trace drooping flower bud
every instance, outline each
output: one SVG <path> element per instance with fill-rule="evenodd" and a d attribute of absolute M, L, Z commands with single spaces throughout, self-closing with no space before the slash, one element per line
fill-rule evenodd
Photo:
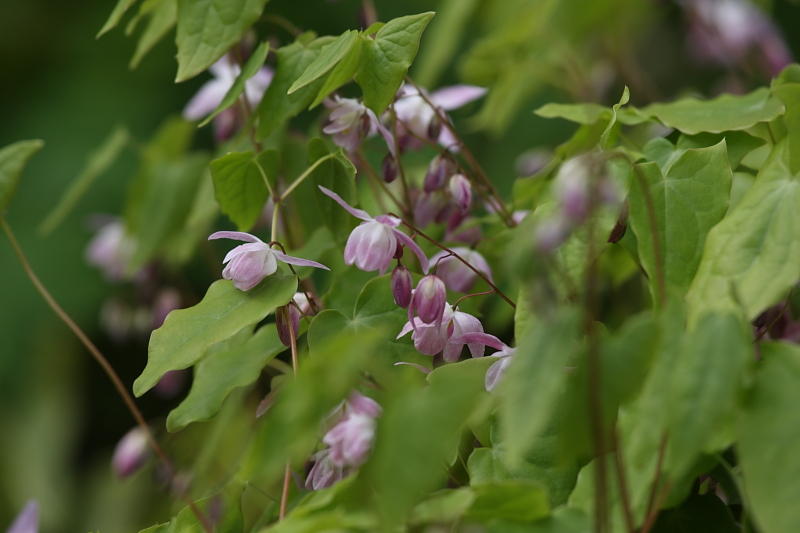
<path fill-rule="evenodd" d="M 147 436 L 144 430 L 137 426 L 129 431 L 119 442 L 115 449 L 112 460 L 112 469 L 118 476 L 123 478 L 129 476 L 134 473 L 144 465 L 150 455 L 150 450 Z"/>
<path fill-rule="evenodd" d="M 393 271 L 391 277 L 391 287 L 395 303 L 402 308 L 408 308 L 412 297 L 412 288 L 413 280 L 411 274 L 407 268 L 399 264 Z"/>
<path fill-rule="evenodd" d="M 279 337 L 281 341 L 285 346 L 290 347 L 292 343 L 293 338 L 296 339 L 298 334 L 300 315 L 300 311 L 291 303 L 285 306 L 278 307 L 275 314 L 276 320 L 276 325 Z"/>
<path fill-rule="evenodd" d="M 333 99 L 326 99 L 323 104 L 333 109 L 330 115 L 330 122 L 322 129 L 323 133 L 329 134 L 336 145 L 342 147 L 348 152 L 353 152 L 357 151 L 363 139 L 377 131 L 377 119 L 362 103 L 355 99 L 344 98 L 334 95 Z"/>
<path fill-rule="evenodd" d="M 392 156 L 389 152 L 384 158 L 381 165 L 382 171 L 382 176 L 383 180 L 387 183 L 391 183 L 397 178 L 399 171 L 398 164 L 396 158 Z"/>
<path fill-rule="evenodd" d="M 414 313 L 426 324 L 441 323 L 442 317 L 446 303 L 446 288 L 442 279 L 438 275 L 431 274 L 423 277 L 418 284 L 409 307 L 409 320 L 412 320 Z"/>
<path fill-rule="evenodd" d="M 430 193 L 444 186 L 448 178 L 454 174 L 457 170 L 455 165 L 451 159 L 441 154 L 434 157 L 429 164 L 427 172 L 424 181 L 423 188 L 426 193 Z"/>
<path fill-rule="evenodd" d="M 622 210 L 614 227 L 612 230 L 608 239 L 608 243 L 618 243 L 624 236 L 627 229 L 627 223 L 629 211 L 629 205 L 627 201 L 623 203 Z"/>
<path fill-rule="evenodd" d="M 450 179 L 449 186 L 451 195 L 454 200 L 457 207 L 463 212 L 468 211 L 472 201 L 472 193 L 469 181 L 463 174 L 456 174 Z"/>

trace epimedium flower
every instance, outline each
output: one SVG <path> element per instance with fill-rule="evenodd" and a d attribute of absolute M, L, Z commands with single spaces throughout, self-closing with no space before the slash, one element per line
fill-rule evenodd
<path fill-rule="evenodd" d="M 440 251 L 430 258 L 433 264 L 438 264 L 437 273 L 449 288 L 458 292 L 467 292 L 473 287 L 477 279 L 477 274 L 454 256 L 445 251 Z M 485 259 L 479 252 L 463 247 L 455 247 L 451 250 L 457 254 L 493 282 L 491 268 Z"/>
<path fill-rule="evenodd" d="M 423 277 L 419 282 L 413 294 L 408 310 L 409 321 L 414 325 L 413 319 L 415 311 L 421 321 L 427 324 L 440 323 L 446 306 L 446 287 L 442 279 L 438 275 L 431 274 Z"/>
<path fill-rule="evenodd" d="M 115 449 L 112 459 L 112 469 L 118 476 L 122 478 L 130 476 L 142 467 L 150 457 L 150 451 L 147 435 L 143 429 L 137 426 L 133 428 L 127 433 L 123 437 L 118 443 Z"/>
<path fill-rule="evenodd" d="M 412 288 L 413 280 L 410 271 L 402 265 L 398 265 L 392 272 L 390 283 L 393 295 L 394 302 L 400 307 L 405 309 L 410 305 L 412 297 Z"/>
<path fill-rule="evenodd" d="M 88 263 L 99 268 L 109 281 L 121 281 L 129 277 L 128 269 L 136 250 L 136 241 L 127 234 L 124 223 L 122 219 L 112 218 L 99 228 L 96 234 L 90 242 L 86 250 L 86 259 Z"/>
<path fill-rule="evenodd" d="M 484 353 L 484 345 L 480 342 L 462 342 L 462 337 L 467 334 L 479 333 L 483 334 L 484 330 L 480 320 L 473 316 L 457 310 L 453 311 L 450 306 L 446 305 L 439 325 L 435 324 L 426 324 L 416 317 L 406 323 L 398 335 L 398 339 L 411 332 L 416 350 L 425 355 L 433 356 L 443 351 L 443 359 L 447 362 L 454 362 L 458 360 L 464 346 L 467 345 L 472 357 L 482 357 Z"/>
<path fill-rule="evenodd" d="M 347 265 L 355 265 L 361 270 L 366 272 L 378 270 L 381 276 L 385 273 L 397 251 L 398 242 L 412 250 L 419 259 L 423 270 L 427 273 L 429 265 L 428 259 L 416 243 L 407 235 L 397 228 L 401 222 L 399 218 L 389 215 L 381 215 L 375 218 L 371 217 L 367 212 L 350 206 L 338 195 L 325 187 L 319 186 L 320 190 L 335 201 L 352 215 L 364 221 L 352 231 L 345 246 L 344 259 Z"/>
<path fill-rule="evenodd" d="M 453 342 L 466 343 L 475 343 L 480 344 L 494 348 L 498 351 L 490 355 L 494 357 L 499 359 L 487 370 L 485 377 L 485 387 L 488 392 L 492 392 L 505 374 L 516 353 L 516 348 L 510 347 L 501 341 L 495 336 L 481 332 L 467 332 L 453 339 Z"/>
<path fill-rule="evenodd" d="M 324 134 L 332 135 L 333 143 L 351 153 L 357 151 L 364 138 L 375 135 L 378 123 L 377 118 L 373 112 L 356 99 L 344 98 L 334 95 L 333 99 L 327 98 L 323 101 L 324 106 L 333 109 L 329 117 L 330 122 L 322 129 Z"/>
<path fill-rule="evenodd" d="M 330 457 L 331 450 L 326 448 L 313 455 L 312 458 L 314 465 L 308 475 L 305 484 L 306 490 L 319 490 L 330 487 L 348 475 L 351 471 L 333 463 Z"/>
<path fill-rule="evenodd" d="M 468 179 L 462 174 L 456 174 L 451 177 L 449 184 L 449 190 L 454 201 L 459 210 L 463 212 L 467 212 L 472 202 L 472 193 L 471 186 Z"/>
<path fill-rule="evenodd" d="M 251 234 L 232 231 L 220 231 L 209 236 L 208 240 L 224 238 L 243 241 L 248 243 L 236 247 L 227 254 L 222 263 L 228 263 L 222 273 L 223 278 L 233 281 L 235 287 L 243 291 L 249 290 L 256 286 L 266 277 L 274 273 L 277 269 L 277 260 L 293 265 L 314 267 L 329 270 L 326 266 L 314 261 L 293 257 L 272 249 L 269 245 Z"/>

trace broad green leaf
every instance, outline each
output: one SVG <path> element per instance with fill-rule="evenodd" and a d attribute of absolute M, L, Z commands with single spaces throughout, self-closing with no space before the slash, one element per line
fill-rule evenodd
<path fill-rule="evenodd" d="M 253 52 L 243 67 L 233 84 L 227 92 L 220 103 L 214 111 L 200 123 L 198 127 L 204 126 L 220 113 L 235 104 L 244 91 L 246 82 L 255 75 L 263 65 L 269 52 L 270 48 L 269 42 L 262 42 Z"/>
<path fill-rule="evenodd" d="M 0 214 L 9 204 L 16 191 L 23 169 L 30 158 L 44 146 L 44 142 L 40 140 L 28 140 L 16 142 L 0 149 Z"/>
<path fill-rule="evenodd" d="M 302 74 L 291 86 L 287 92 L 291 94 L 315 81 L 324 75 L 338 64 L 352 49 L 356 44 L 359 39 L 359 32 L 355 30 L 348 30 L 322 49 L 317 58 L 306 68 Z"/>
<path fill-rule="evenodd" d="M 212 519 L 215 524 L 214 530 L 223 533 L 242 533 L 244 525 L 244 520 L 241 503 L 242 495 L 245 485 L 239 482 L 233 482 L 216 495 L 195 502 L 196 507 L 204 516 L 207 520 Z M 169 523 L 151 527 L 141 532 L 156 533 L 206 533 L 205 529 L 192 508 L 188 506 L 180 511 Z"/>
<path fill-rule="evenodd" d="M 135 4 L 139 0 L 118 0 L 118 1 L 104 25 L 95 37 L 98 38 L 118 25 L 127 10 Z"/>
<path fill-rule="evenodd" d="M 317 189 L 315 196 L 316 202 L 323 219 L 338 243 L 345 242 L 354 224 L 356 219 L 334 201 L 320 192 L 317 187 L 321 185 L 335 192 L 350 205 L 356 205 L 358 201 L 357 191 L 355 183 L 356 168 L 340 149 L 335 156 L 321 163 L 311 174 L 312 181 Z M 312 138 L 307 145 L 309 166 L 323 157 L 328 156 L 331 152 L 325 143 L 320 138 Z"/>
<path fill-rule="evenodd" d="M 783 122 L 786 128 L 787 137 L 786 141 L 789 154 L 788 161 L 788 166 L 791 173 L 796 175 L 800 170 L 800 83 L 786 83 L 772 89 L 772 91 L 784 104 L 786 108 L 786 112 L 783 118 Z"/>
<path fill-rule="evenodd" d="M 475 499 L 475 495 L 471 489 L 463 488 L 456 490 L 443 490 L 432 494 L 425 500 L 415 506 L 411 512 L 410 523 L 415 525 L 431 523 L 450 523 L 458 519 L 472 504 Z"/>
<path fill-rule="evenodd" d="M 97 178 L 111 167 L 129 140 L 129 134 L 126 128 L 118 126 L 111 133 L 102 145 L 90 154 L 84 167 L 54 208 L 50 212 L 39 227 L 40 234 L 46 235 L 52 232 L 64 219 L 85 194 Z"/>
<path fill-rule="evenodd" d="M 433 12 L 396 18 L 390 21 L 378 31 L 374 39 L 365 36 L 364 53 L 361 65 L 355 76 L 355 80 L 362 89 L 364 96 L 364 105 L 371 109 L 378 115 L 382 114 L 395 97 L 417 52 L 422 33 L 434 14 Z"/>
<path fill-rule="evenodd" d="M 560 118 L 580 124 L 587 125 L 593 124 L 603 116 L 607 121 L 611 116 L 611 109 L 607 107 L 594 103 L 568 104 L 548 103 L 533 112 L 542 118 Z"/>
<path fill-rule="evenodd" d="M 622 105 L 627 104 L 630 98 L 630 93 L 628 87 L 625 86 L 620 100 L 612 106 L 611 113 L 611 117 L 602 135 L 598 144 L 600 149 L 605 149 L 607 146 L 609 137 L 612 130 L 617 121 L 618 112 Z"/>
<path fill-rule="evenodd" d="M 522 459 L 530 448 L 533 439 L 540 434 L 551 419 L 557 402 L 563 392 L 566 375 L 565 368 L 569 362 L 573 343 L 578 331 L 579 320 L 576 312 L 570 310 L 559 313 L 553 320 L 543 319 L 535 323 L 528 334 L 520 343 L 514 360 L 510 365 L 497 390 L 504 400 L 500 408 L 502 429 L 509 462 L 514 464 Z"/>
<path fill-rule="evenodd" d="M 765 140 L 743 131 L 730 131 L 720 134 L 703 133 L 696 135 L 681 135 L 677 141 L 676 148 L 681 151 L 688 149 L 709 147 L 717 144 L 724 139 L 727 151 L 728 162 L 731 169 L 736 169 L 740 164 L 743 158 L 754 150 L 766 144 Z"/>
<path fill-rule="evenodd" d="M 230 347 L 223 344 L 210 347 L 206 356 L 196 365 L 191 389 L 188 395 L 180 405 L 171 411 L 167 419 L 166 428 L 171 432 L 178 431 L 192 422 L 210 419 L 218 413 L 224 400 L 233 389 L 251 384 L 257 380 L 265 364 L 279 353 L 287 349 L 278 338 L 276 327 L 267 324 L 243 345 Z"/>
<path fill-rule="evenodd" d="M 309 108 L 315 107 L 320 103 L 332 92 L 351 80 L 360 67 L 363 55 L 364 43 L 364 39 L 358 38 L 348 52 L 336 65 L 330 72 Z"/>
<path fill-rule="evenodd" d="M 659 276 L 663 275 L 667 291 L 675 290 L 684 293 L 691 283 L 700 262 L 707 234 L 726 214 L 733 175 L 728 164 L 725 141 L 711 147 L 687 150 L 670 165 L 665 177 L 655 162 L 635 165 L 629 197 L 630 207 L 629 222 L 637 238 L 641 263 L 648 275 L 654 300 L 659 301 Z M 655 218 L 655 236 L 651 218 Z"/>
<path fill-rule="evenodd" d="M 365 363 L 376 354 L 376 344 L 381 335 L 376 332 L 362 330 L 358 334 L 344 332 L 331 338 L 310 357 L 302 358 L 296 379 L 287 379 L 282 387 L 277 400 L 264 417 L 264 422 L 251 442 L 240 475 L 254 483 L 272 483 L 281 477 L 288 460 L 297 466 L 301 466 L 318 443 L 324 431 L 323 424 L 338 404 L 350 394 L 361 377 Z"/>
<path fill-rule="evenodd" d="M 769 159 L 737 207 L 709 232 L 699 267 L 686 297 L 689 308 L 689 322 L 691 326 L 706 310 L 743 310 L 749 320 L 754 318 L 765 308 L 779 300 L 800 277 L 800 182 L 788 171 L 786 150 L 782 141 L 775 148 Z"/>
<path fill-rule="evenodd" d="M 784 113 L 785 107 L 778 98 L 772 97 L 768 88 L 761 88 L 743 96 L 725 94 L 710 100 L 701 100 L 694 98 L 686 98 L 670 103 L 655 103 L 637 110 L 640 114 L 656 118 L 664 125 L 690 135 L 705 132 L 718 133 L 735 130 L 743 130 L 761 122 L 767 122 Z"/>
<path fill-rule="evenodd" d="M 136 397 L 140 396 L 152 388 L 166 371 L 187 368 L 202 358 L 209 346 L 228 339 L 245 326 L 259 322 L 277 307 L 286 304 L 296 291 L 297 282 L 295 277 L 272 274 L 250 291 L 239 291 L 229 280 L 218 280 L 211 285 L 202 301 L 192 308 L 173 311 L 169 314 L 162 327 L 154 331 L 151 337 L 148 350 L 148 364 L 134 383 L 133 390 Z"/>
<path fill-rule="evenodd" d="M 592 530 L 590 517 L 580 510 L 568 507 L 560 507 L 554 511 L 552 515 L 541 520 L 526 524 L 500 520 L 490 522 L 487 526 L 488 533 L 588 533 Z"/>
<path fill-rule="evenodd" d="M 305 34 L 293 43 L 278 49 L 277 54 L 277 62 L 275 74 L 261 102 L 255 112 L 259 119 L 258 138 L 263 139 L 270 135 L 278 126 L 286 120 L 293 117 L 309 105 L 316 95 L 324 82 L 322 78 L 316 80 L 305 87 L 289 95 L 288 89 L 316 59 L 320 54 L 322 49 L 334 39 L 330 37 L 324 37 L 307 42 L 313 35 Z"/>
<path fill-rule="evenodd" d="M 549 510 L 546 493 L 540 485 L 524 480 L 511 479 L 500 481 L 495 481 L 473 487 L 475 500 L 467 512 L 465 517 L 480 521 L 488 521 L 494 519 L 502 519 L 521 522 L 528 522 L 543 518 L 549 515 Z"/>
<path fill-rule="evenodd" d="M 701 451 L 715 452 L 715 439 L 719 437 L 726 424 L 736 412 L 737 400 L 743 388 L 744 374 L 749 362 L 754 360 L 749 328 L 745 328 L 736 315 L 711 313 L 701 317 L 696 328 L 687 335 L 679 355 L 673 362 L 672 380 L 668 402 L 669 410 L 668 434 L 669 446 L 665 464 L 665 469 L 673 479 L 680 478 L 693 463 Z"/>
<path fill-rule="evenodd" d="M 610 526 L 607 530 L 613 533 L 622 533 L 627 531 L 620 498 L 619 488 L 617 480 L 614 454 L 608 454 L 601 459 L 605 461 L 606 484 L 605 491 L 607 506 L 606 511 L 608 515 Z M 595 517 L 595 488 L 596 484 L 595 479 L 597 466 L 600 459 L 595 458 L 580 470 L 575 488 L 569 498 L 568 508 L 580 510 L 588 516 Z M 641 524 L 643 516 L 635 507 L 632 513 L 635 524 Z"/>
<path fill-rule="evenodd" d="M 280 169 L 280 155 L 277 150 L 269 149 L 255 156 L 252 151 L 243 152 L 232 152 L 211 162 L 211 172 L 214 183 L 215 195 L 222 211 L 238 226 L 239 231 L 249 231 L 260 216 L 269 197 L 266 181 L 274 186 Z"/>
<path fill-rule="evenodd" d="M 406 367 L 393 365 L 398 362 L 409 362 L 430 367 L 432 362 L 430 357 L 421 354 L 412 346 L 408 335 L 400 339 L 395 338 L 407 321 L 407 313 L 394 303 L 388 276 L 373 279 L 366 284 L 358 297 L 352 319 L 333 309 L 326 310 L 315 317 L 309 329 L 308 338 L 310 353 L 312 357 L 325 350 L 326 345 L 341 332 L 351 332 L 355 335 L 366 334 L 370 332 L 380 333 L 380 340 L 376 342 L 376 349 L 367 363 L 366 368 L 382 386 L 389 388 L 392 382 L 410 370 Z"/>
<path fill-rule="evenodd" d="M 232 47 L 241 40 L 244 34 L 260 17 L 267 0 L 178 0 L 177 34 L 176 38 L 178 67 L 176 82 L 181 82 L 191 78 L 208 68 Z"/>
<path fill-rule="evenodd" d="M 797 482 L 800 477 L 800 457 L 797 452 L 797 444 L 800 440 L 800 350 L 795 344 L 777 343 L 761 343 L 762 359 L 759 364 L 751 394 L 747 398 L 738 428 L 737 454 L 742 472 L 749 503 L 748 509 L 760 531 L 764 533 L 780 533 L 800 530 L 800 508 L 796 503 L 800 494 L 800 487 Z"/>
<path fill-rule="evenodd" d="M 175 26 L 177 19 L 177 6 L 178 0 L 158 0 L 150 12 L 150 17 L 146 27 L 138 41 L 134 55 L 129 64 L 129 69 L 135 69 L 147 53 Z M 144 3 L 143 7 L 148 4 Z"/>

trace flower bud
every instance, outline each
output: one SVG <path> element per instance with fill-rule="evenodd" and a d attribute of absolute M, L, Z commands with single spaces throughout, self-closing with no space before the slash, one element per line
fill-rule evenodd
<path fill-rule="evenodd" d="M 427 133 L 428 139 L 435 143 L 438 140 L 442 130 L 442 124 L 441 120 L 438 115 L 439 114 L 434 113 L 429 122 L 427 129 Z"/>
<path fill-rule="evenodd" d="M 150 450 L 147 435 L 143 429 L 137 426 L 129 431 L 119 442 L 115 449 L 112 460 L 112 468 L 117 475 L 123 478 L 129 476 L 134 473 L 145 464 L 150 455 Z"/>
<path fill-rule="evenodd" d="M 455 174 L 450 180 L 449 185 L 450 193 L 458 208 L 463 212 L 468 211 L 472 201 L 472 195 L 470 183 L 466 177 L 462 174 Z"/>
<path fill-rule="evenodd" d="M 391 287 L 395 303 L 402 308 L 408 308 L 412 297 L 412 286 L 413 282 L 411 274 L 407 268 L 399 264 L 393 271 L 391 277 Z"/>
<path fill-rule="evenodd" d="M 423 188 L 426 193 L 430 193 L 444 186 L 447 179 L 456 172 L 456 168 L 454 164 L 449 158 L 442 155 L 438 155 L 430 161 L 424 181 Z"/>
<path fill-rule="evenodd" d="M 431 274 L 423 277 L 418 284 L 413 296 L 409 313 L 412 317 L 414 310 L 424 323 L 429 324 L 441 322 L 446 302 L 446 288 L 444 282 L 439 276 Z"/>
<path fill-rule="evenodd" d="M 424 228 L 434 221 L 441 222 L 448 215 L 448 206 L 446 198 L 439 193 L 433 193 L 429 194 L 419 194 L 414 206 L 414 219 L 418 227 Z"/>
<path fill-rule="evenodd" d="M 276 325 L 279 337 L 281 341 L 285 346 L 290 347 L 292 343 L 293 338 L 296 339 L 298 335 L 300 312 L 296 306 L 290 303 L 289 305 L 279 307 L 276 311 Z"/>
<path fill-rule="evenodd" d="M 383 180 L 387 183 L 391 183 L 397 178 L 399 170 L 398 164 L 396 159 L 389 152 L 384 158 L 382 162 L 382 176 Z"/>
<path fill-rule="evenodd" d="M 629 211 L 629 205 L 627 201 L 623 203 L 622 209 L 615 226 L 612 230 L 608 239 L 607 243 L 617 243 L 624 237 L 627 227 L 627 222 Z"/>

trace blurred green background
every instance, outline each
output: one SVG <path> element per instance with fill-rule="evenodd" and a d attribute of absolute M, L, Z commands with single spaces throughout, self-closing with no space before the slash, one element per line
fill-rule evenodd
<path fill-rule="evenodd" d="M 114 5 L 114 0 L 5 0 L 0 7 L 0 147 L 22 139 L 42 138 L 47 145 L 29 164 L 7 217 L 32 265 L 56 299 L 101 348 L 129 386 L 146 361 L 146 339 L 116 345 L 100 328 L 98 319 L 102 302 L 116 290 L 85 262 L 84 251 L 92 233 L 86 220 L 93 213 L 119 213 L 128 182 L 137 168 L 135 155 L 129 150 L 103 175 L 64 223 L 46 238 L 36 228 L 83 166 L 90 151 L 98 147 L 116 125 L 125 125 L 136 139 L 144 142 L 166 116 L 178 113 L 206 79 L 205 75 L 176 86 L 173 33 L 156 47 L 134 72 L 127 68 L 136 43 L 119 28 L 95 41 L 95 35 Z M 439 11 L 425 35 L 412 74 L 432 87 L 461 81 L 490 84 L 501 95 L 481 113 L 475 104 L 454 116 L 487 171 L 507 195 L 516 176 L 517 157 L 528 149 L 554 146 L 569 136 L 573 127 L 561 121 L 544 121 L 531 112 L 546 101 L 566 101 L 581 96 L 607 103 L 617 101 L 624 83 L 630 86 L 635 104 L 691 92 L 709 95 L 726 88 L 746 89 L 768 82 L 768 75 L 746 69 L 704 65 L 692 60 L 692 50 L 686 46 L 687 25 L 684 11 L 675 3 L 650 0 L 612 0 L 545 2 L 530 0 L 382 1 L 374 3 L 380 20 L 431 10 Z M 103 373 L 31 286 L 3 236 L 0 245 L 0 530 L 7 526 L 29 497 L 40 500 L 42 531 L 135 531 L 169 517 L 170 504 L 148 470 L 126 480 L 116 479 L 108 466 L 115 443 L 134 423 Z M 265 11 L 282 15 L 300 27 L 328 35 L 359 27 L 360 0 L 273 0 Z M 800 50 L 800 7 L 788 1 L 759 4 L 775 18 L 795 56 Z M 557 25 L 546 31 L 536 27 L 537 5 L 558 3 Z M 141 402 L 145 415 L 156 421 L 177 403 L 147 396 Z M 574 95 L 560 87 L 582 87 L 563 66 L 572 62 L 587 91 Z M 266 24 L 257 26 L 261 38 L 273 33 L 285 43 L 287 33 Z M 198 132 L 197 146 L 212 149 L 211 131 L 207 128 Z"/>

